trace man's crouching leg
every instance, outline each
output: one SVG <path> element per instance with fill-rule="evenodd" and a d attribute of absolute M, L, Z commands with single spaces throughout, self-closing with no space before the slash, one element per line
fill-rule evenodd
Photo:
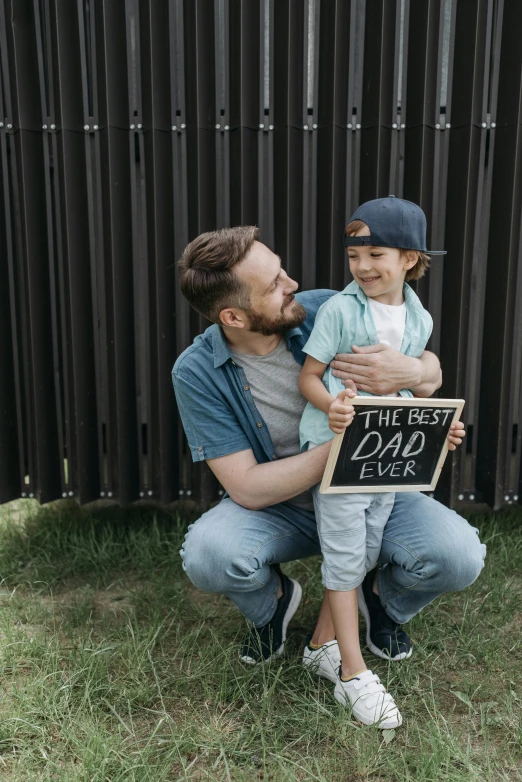
<path fill-rule="evenodd" d="M 313 513 L 299 510 L 285 503 L 254 511 L 243 508 L 227 498 L 189 526 L 181 552 L 184 568 L 193 585 L 204 591 L 223 594 L 230 598 L 245 617 L 257 627 L 267 624 L 276 612 L 280 577 L 273 565 L 314 555 L 320 552 L 315 521 Z"/>
<path fill-rule="evenodd" d="M 480 542 L 477 530 L 458 514 L 425 495 L 418 493 L 397 493 L 393 509 L 385 528 L 379 561 L 384 567 L 378 572 L 376 586 L 382 603 L 388 615 L 401 624 L 405 623 L 440 595 L 465 589 L 477 579 L 484 565 L 486 546 Z"/>

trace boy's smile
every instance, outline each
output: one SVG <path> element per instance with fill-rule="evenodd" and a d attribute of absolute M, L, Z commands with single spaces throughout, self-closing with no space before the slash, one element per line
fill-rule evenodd
<path fill-rule="evenodd" d="M 380 276 L 366 277 L 360 277 L 359 275 L 359 279 L 361 283 L 365 286 L 369 286 L 371 285 L 380 278 Z"/>

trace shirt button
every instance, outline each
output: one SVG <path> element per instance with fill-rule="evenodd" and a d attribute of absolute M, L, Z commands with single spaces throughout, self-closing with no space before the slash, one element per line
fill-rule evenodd
<path fill-rule="evenodd" d="M 272 460 L 276 460 L 277 458 L 278 457 L 274 454 L 271 458 Z"/>
<path fill-rule="evenodd" d="M 244 385 L 243 387 L 245 391 L 249 390 L 250 386 L 249 388 L 249 385 Z"/>
<path fill-rule="evenodd" d="M 197 447 L 198 452 L 202 452 L 203 450 L 203 446 L 198 446 L 198 449 Z"/>
<path fill-rule="evenodd" d="M 260 429 L 263 425 L 264 424 L 261 421 L 257 422 L 258 429 L 259 427 Z"/>
<path fill-rule="evenodd" d="M 231 360 L 233 361 L 231 363 L 235 366 L 236 365 L 235 361 Z"/>

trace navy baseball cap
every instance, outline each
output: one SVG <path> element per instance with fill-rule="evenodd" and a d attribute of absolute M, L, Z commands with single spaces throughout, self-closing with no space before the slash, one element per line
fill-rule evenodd
<path fill-rule="evenodd" d="M 366 223 L 370 231 L 370 236 L 344 236 L 344 246 L 379 246 L 421 251 L 430 255 L 445 255 L 446 251 L 434 251 L 426 249 L 426 218 L 422 209 L 417 205 L 409 201 L 391 195 L 387 197 L 369 201 L 363 204 L 354 212 L 349 221 L 360 220 Z"/>

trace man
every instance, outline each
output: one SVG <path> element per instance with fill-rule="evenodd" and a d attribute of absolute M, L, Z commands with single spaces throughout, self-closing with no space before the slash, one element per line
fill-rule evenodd
<path fill-rule="evenodd" d="M 181 553 L 187 574 L 197 588 L 227 595 L 252 624 L 240 655 L 244 663 L 257 664 L 283 652 L 287 628 L 301 598 L 301 585 L 282 574 L 279 564 L 320 553 L 310 489 L 322 478 L 331 442 L 300 454 L 298 424 L 306 401 L 298 392 L 297 380 L 306 355 L 300 350 L 308 339 L 318 307 L 335 292 L 323 289 L 295 294 L 299 285 L 284 272 L 280 258 L 258 240 L 258 229 L 251 225 L 202 234 L 187 246 L 179 262 L 180 286 L 191 306 L 214 323 L 175 361 L 173 380 L 179 410 L 194 461 L 205 460 L 227 493 L 224 500 L 189 527 Z M 484 564 L 485 550 L 476 531 L 461 517 L 422 493 L 397 493 L 393 510 L 385 528 L 378 569 L 368 574 L 360 590 L 359 604 L 366 621 L 367 646 L 375 655 L 396 661 L 412 654 L 411 640 L 401 626 L 443 592 L 461 590 L 476 580 Z M 354 347 L 354 354 L 338 355 L 331 366 L 348 385 L 376 394 L 391 394 L 402 388 L 411 388 L 418 397 L 428 397 L 442 384 L 438 357 L 426 351 L 420 358 L 408 357 L 384 345 Z M 317 625 L 302 658 L 318 674 L 336 681 L 339 653 L 327 599 L 323 599 Z M 450 435 L 451 450 L 463 441 L 464 427 L 457 423 Z"/>

